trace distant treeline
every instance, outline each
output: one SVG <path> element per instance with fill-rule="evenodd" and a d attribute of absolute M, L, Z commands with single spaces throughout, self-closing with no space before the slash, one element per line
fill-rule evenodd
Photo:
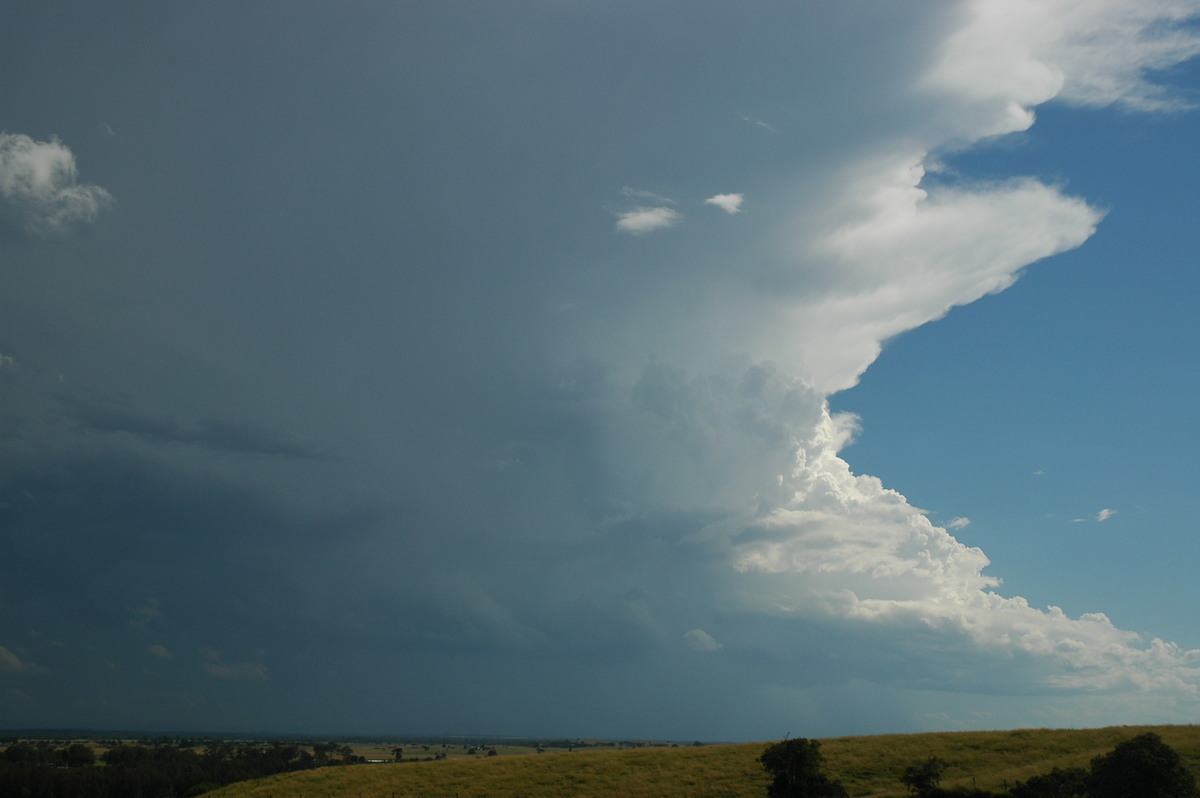
<path fill-rule="evenodd" d="M 208 741 L 202 751 L 175 743 L 144 744 L 116 742 L 98 759 L 92 747 L 79 741 L 60 746 L 48 741 L 16 741 L 0 752 L 0 795 L 30 798 L 148 798 L 155 796 L 194 796 L 226 784 L 286 772 L 323 766 L 355 764 L 366 760 L 353 754 L 351 747 L 334 743 L 315 743 L 308 747 L 286 742 L 258 743 Z"/>

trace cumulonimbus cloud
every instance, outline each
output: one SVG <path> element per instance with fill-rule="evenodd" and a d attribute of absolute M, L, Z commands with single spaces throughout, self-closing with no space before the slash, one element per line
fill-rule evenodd
<path fill-rule="evenodd" d="M 31 233 L 48 233 L 61 232 L 74 224 L 93 221 L 101 210 L 112 203 L 113 197 L 104 189 L 96 185 L 78 183 L 75 159 L 71 151 L 57 139 L 38 141 L 27 135 L 2 132 L 0 136 L 0 196 L 9 213 L 22 228 Z"/>
<path fill-rule="evenodd" d="M 651 391 L 643 374 L 644 405 L 661 424 L 658 434 L 643 430 L 626 458 L 652 465 L 659 497 L 678 507 L 727 500 L 724 521 L 705 532 L 712 551 L 723 551 L 732 571 L 712 592 L 750 615 L 779 626 L 770 647 L 787 649 L 788 624 L 817 618 L 869 639 L 883 628 L 909 630 L 982 661 L 996 656 L 1024 663 L 1004 690 L 1166 691 L 1193 699 L 1200 696 L 1200 654 L 1119 629 L 1099 612 L 1071 618 L 1055 607 L 1038 610 L 1019 597 L 1004 597 L 984 551 L 964 544 L 874 477 L 855 474 L 839 453 L 852 431 L 854 419 L 830 415 L 826 396 L 854 385 L 888 338 L 942 317 L 948 310 L 1009 287 L 1029 264 L 1084 244 L 1102 220 L 1102 211 L 1034 178 L 928 187 L 924 176 L 936 150 L 1024 129 L 1034 122 L 1033 107 L 1055 97 L 1093 105 L 1121 103 L 1136 109 L 1169 108 L 1173 103 L 1146 79 L 1147 71 L 1200 53 L 1200 33 L 1171 26 L 1196 10 L 1193 4 L 1104 2 L 1086 10 L 1067 2 L 995 4 L 980 0 L 966 3 L 963 28 L 946 39 L 933 66 L 912 90 L 931 106 L 923 126 L 846 166 L 829 196 L 826 211 L 792 253 L 797 271 L 823 274 L 818 289 L 777 297 L 754 318 L 761 331 L 746 348 L 759 359 L 758 377 L 710 374 L 671 377 L 660 364 Z M 959 675 L 961 689 L 996 690 L 995 673 L 985 679 Z M 719 632 L 727 651 L 763 644 Z M 688 493 L 695 485 L 721 486 L 721 493 Z M 630 218 L 656 230 L 655 215 Z M 706 200 L 733 213 L 736 203 Z"/>
<path fill-rule="evenodd" d="M 922 705 L 963 705 L 938 691 L 1073 699 L 1076 708 L 1121 695 L 1140 707 L 1159 699 L 1194 716 L 1200 654 L 1118 628 L 1099 611 L 1075 616 L 1006 593 L 985 552 L 954 537 L 965 518 L 941 526 L 878 478 L 856 472 L 843 454 L 860 421 L 831 411 L 827 397 L 854 384 L 888 339 L 1010 285 L 1030 263 L 1083 244 L 1101 221 L 1102 212 L 1058 186 L 1026 177 L 984 183 L 950 175 L 929 181 L 939 151 L 1030 126 L 1035 105 L 1055 96 L 1080 103 L 1170 108 L 1174 101 L 1147 82 L 1145 70 L 1192 54 L 1198 37 L 1173 24 L 1193 2 L 1099 0 L 1094 3 L 966 0 L 948 5 L 906 4 L 920 19 L 901 37 L 879 27 L 845 42 L 861 72 L 831 76 L 803 143 L 813 151 L 789 177 L 774 151 L 753 162 L 763 174 L 704 174 L 704 157 L 682 158 L 698 185 L 744 187 L 755 206 L 734 224 L 680 225 L 682 202 L 628 188 L 612 210 L 616 233 L 637 236 L 678 226 L 651 246 L 611 246 L 606 270 L 556 257 L 547 281 L 573 303 L 532 355 L 496 326 L 470 328 L 499 355 L 476 384 L 460 351 L 428 335 L 432 385 L 408 406 L 411 379 L 397 376 L 396 402 L 368 402 L 363 414 L 361 450 L 336 467 L 270 426 L 68 401 L 55 389 L 64 427 L 46 438 L 117 450 L 121 460 L 63 456 L 29 477 L 5 459 L 6 492 L 32 509 L 25 487 L 40 486 L 34 529 L 79 529 L 80 539 L 110 533 L 110 516 L 128 522 L 128 544 L 105 549 L 142 556 L 168 607 L 193 606 L 219 623 L 228 616 L 191 590 L 185 572 L 201 551 L 249 573 L 265 551 L 289 551 L 286 567 L 239 580 L 260 599 L 306 594 L 277 603 L 270 632 L 312 651 L 312 672 L 350 635 L 369 648 L 361 684 L 400 685 L 393 668 L 485 692 L 476 662 L 512 666 L 512 703 L 538 707 L 537 723 L 575 723 L 583 713 L 548 697 L 546 672 L 581 673 L 613 690 L 656 683 L 643 672 L 658 666 L 689 699 L 713 700 L 714 717 L 737 703 L 720 691 L 698 692 L 705 668 L 727 689 L 835 691 L 849 682 L 922 689 Z M 67 147 L 6 134 L 6 211 L 23 229 L 50 232 L 91 218 L 111 200 L 103 189 L 79 185 Z M 239 462 L 264 483 L 302 469 L 317 499 L 292 488 L 280 503 L 195 481 L 193 465 L 160 475 L 180 455 L 204 464 Z M 219 686 L 268 678 L 263 655 L 192 652 L 192 665 Z M 381 511 L 313 523 L 281 507 L 329 497 Z M 484 292 L 501 319 L 521 318 L 540 334 L 533 293 Z M 905 63 L 876 70 L 878 44 L 904 43 Z M 0 649 L 0 672 L 52 656 Z M 859 126 L 860 106 L 877 105 L 860 84 L 897 102 Z M 781 102 L 808 103 L 807 88 L 787 98 L 788 74 L 773 74 Z M 764 266 L 789 278 L 765 287 L 747 275 Z M 363 364 L 394 363 L 397 349 L 389 339 L 382 356 L 348 359 Z M 92 559 L 78 554 L 66 574 L 92 575 Z M 638 702 L 597 689 L 595 701 L 631 707 Z M 142 660 L 171 653 L 143 639 L 136 653 Z M 705 201 L 730 213 L 737 195 L 716 195 Z M 107 562 L 110 573 L 131 573 L 125 556 Z M 94 551 L 46 541 L 44 551 Z M 31 437 L 23 452 L 55 452 Z M 636 679 L 609 678 L 617 662 Z M 331 425 L 323 399 L 311 411 Z M 782 122 L 771 146 L 787 146 Z"/>

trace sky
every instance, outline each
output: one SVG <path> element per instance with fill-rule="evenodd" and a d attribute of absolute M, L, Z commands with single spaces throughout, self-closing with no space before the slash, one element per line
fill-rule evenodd
<path fill-rule="evenodd" d="M 932 0 L 904 4 L 589 0 L 28 4 L 7 9 L 0 54 L 0 727 L 748 740 L 939 730 L 1196 722 L 1200 719 L 1195 424 L 1200 158 L 1200 1 Z"/>

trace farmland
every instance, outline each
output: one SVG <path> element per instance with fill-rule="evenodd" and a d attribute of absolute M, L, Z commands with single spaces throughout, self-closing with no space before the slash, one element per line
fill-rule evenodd
<path fill-rule="evenodd" d="M 281 798 L 285 796 L 353 796 L 357 798 L 396 798 L 414 796 L 433 798 L 555 798 L 623 795 L 637 797 L 764 796 L 767 779 L 756 760 L 767 742 L 720 745 L 636 748 L 623 750 L 579 750 L 547 749 L 545 753 L 458 757 L 441 760 L 320 768 L 231 785 L 209 794 L 217 798 Z M 1200 774 L 1200 726 L 1158 726 L 1071 730 L 1031 730 L 890 735 L 835 738 L 821 741 L 828 774 L 844 783 L 852 797 L 883 798 L 907 794 L 898 778 L 906 767 L 935 755 L 949 763 L 941 785 L 999 791 L 1056 767 L 1086 767 L 1092 759 L 1144 731 L 1153 731 L 1178 752 L 1192 771 Z"/>

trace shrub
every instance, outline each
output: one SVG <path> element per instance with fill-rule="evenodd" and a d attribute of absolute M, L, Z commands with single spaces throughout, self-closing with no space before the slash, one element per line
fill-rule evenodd
<path fill-rule="evenodd" d="M 921 764 L 906 768 L 901 778 L 901 782 L 907 787 L 909 791 L 919 796 L 929 796 L 938 788 L 943 773 L 948 764 L 934 755 Z"/>
<path fill-rule="evenodd" d="M 1011 791 L 1012 798 L 1084 798 L 1087 794 L 1088 771 L 1082 768 L 1054 768 L 1049 773 L 1033 777 L 1028 780 L 1013 787 Z"/>

